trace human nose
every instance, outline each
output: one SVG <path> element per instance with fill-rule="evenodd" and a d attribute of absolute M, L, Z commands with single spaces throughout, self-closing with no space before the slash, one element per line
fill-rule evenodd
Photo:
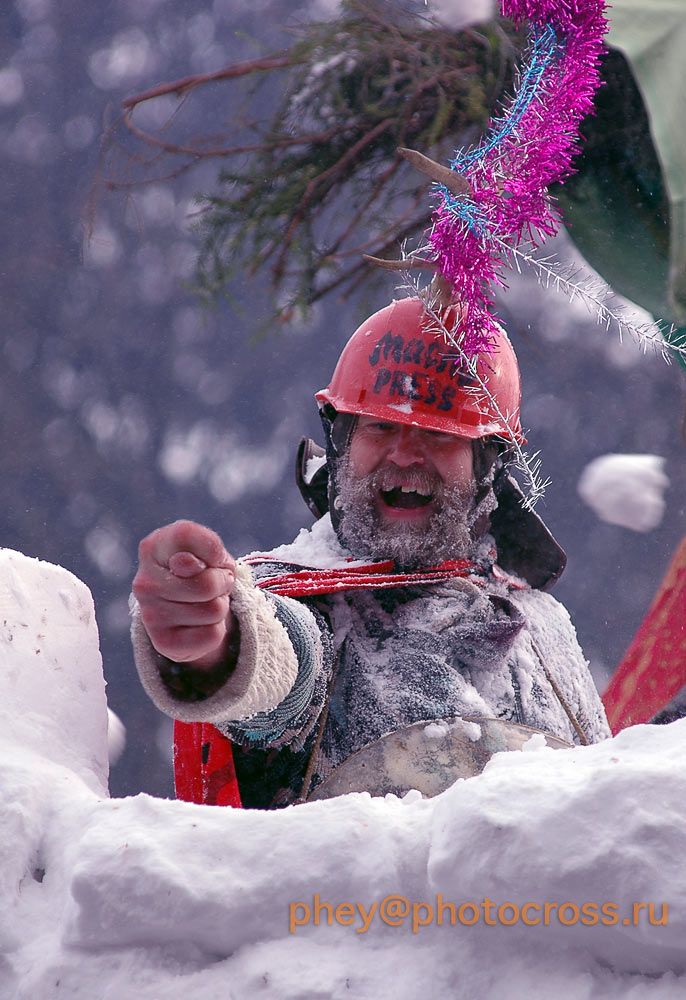
<path fill-rule="evenodd" d="M 399 467 L 403 467 L 415 464 L 423 464 L 425 460 L 423 444 L 419 435 L 413 427 L 403 426 L 394 434 L 386 457 Z"/>

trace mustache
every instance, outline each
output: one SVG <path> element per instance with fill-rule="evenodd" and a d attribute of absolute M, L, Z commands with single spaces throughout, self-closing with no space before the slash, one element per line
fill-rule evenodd
<path fill-rule="evenodd" d="M 403 468 L 390 464 L 382 467 L 367 477 L 363 477 L 373 489 L 386 492 L 402 486 L 426 494 L 436 494 L 440 492 L 443 484 L 437 473 L 428 471 L 420 465 L 414 465 Z"/>

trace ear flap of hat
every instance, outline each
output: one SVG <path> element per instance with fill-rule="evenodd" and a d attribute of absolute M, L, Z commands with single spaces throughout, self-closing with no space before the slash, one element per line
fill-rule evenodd
<path fill-rule="evenodd" d="M 515 479 L 504 470 L 493 485 L 499 505 L 491 516 L 491 532 L 495 539 L 498 553 L 498 564 L 505 570 L 524 579 L 535 589 L 546 590 L 551 588 L 563 573 L 567 560 L 566 554 L 539 516 L 522 505 L 523 494 Z"/>
<path fill-rule="evenodd" d="M 302 496 L 311 512 L 317 519 L 323 516 L 328 510 L 328 469 L 325 449 L 318 445 L 310 438 L 302 437 L 299 444 L 296 457 L 296 483 Z"/>

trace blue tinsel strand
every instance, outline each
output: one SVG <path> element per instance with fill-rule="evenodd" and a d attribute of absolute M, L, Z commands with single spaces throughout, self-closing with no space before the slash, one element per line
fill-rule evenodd
<path fill-rule="evenodd" d="M 495 120 L 491 135 L 482 143 L 470 150 L 458 150 L 450 163 L 451 169 L 464 173 L 467 168 L 472 166 L 514 132 L 538 94 L 543 75 L 552 62 L 561 55 L 562 46 L 552 25 L 546 24 L 541 26 L 533 25 L 530 34 L 530 55 L 512 106 L 506 116 Z M 483 237 L 488 234 L 489 224 L 485 212 L 468 199 L 454 195 L 440 184 L 439 189 L 444 198 L 445 208 L 455 217 L 460 219 L 475 236 Z"/>
<path fill-rule="evenodd" d="M 522 76 L 520 85 L 511 108 L 506 116 L 500 119 L 495 119 L 491 135 L 482 143 L 470 150 L 458 150 L 450 164 L 451 168 L 461 173 L 496 147 L 515 130 L 537 95 L 542 78 L 549 65 L 560 56 L 562 47 L 559 42 L 554 28 L 549 24 L 541 26 L 534 25 L 531 30 L 530 43 L 530 57 Z"/>
<path fill-rule="evenodd" d="M 460 219 L 468 228 L 471 232 L 480 237 L 487 235 L 490 227 L 488 218 L 482 208 L 471 201 L 452 194 L 443 189 L 446 193 L 445 208 L 455 217 Z"/>

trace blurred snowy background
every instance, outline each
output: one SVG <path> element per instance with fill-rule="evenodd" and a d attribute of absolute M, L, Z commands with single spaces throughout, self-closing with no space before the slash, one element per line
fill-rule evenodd
<path fill-rule="evenodd" d="M 74 0 L 7 0 L 0 8 L 0 213 L 2 231 L 0 365 L 2 545 L 63 565 L 86 582 L 95 597 L 110 704 L 127 726 L 127 748 L 112 772 L 111 793 L 171 795 L 170 724 L 148 703 L 136 679 L 128 642 L 127 600 L 139 538 L 160 524 L 182 516 L 202 521 L 219 531 L 235 554 L 285 541 L 311 519 L 293 484 L 294 451 L 301 433 L 320 438 L 313 393 L 327 382 L 340 349 L 361 318 L 390 298 L 393 288 L 343 304 L 325 301 L 306 322 L 255 339 L 254 333 L 271 315 L 267 293 L 237 281 L 230 301 L 204 308 L 190 287 L 197 241 L 191 225 L 196 192 L 211 190 L 218 166 L 210 161 L 178 179 L 149 186 L 130 197 L 100 195 L 91 241 L 84 240 L 89 192 L 96 176 L 99 139 L 123 97 L 150 85 L 275 50 L 290 41 L 287 25 L 336 10 L 334 3 L 150 0 L 112 0 L 106 5 Z M 634 635 L 686 524 L 682 373 L 598 328 L 583 306 L 518 277 L 499 305 L 521 361 L 524 387 L 523 423 L 552 483 L 539 510 L 570 555 L 568 568 L 555 593 L 569 608 L 601 690 Z M 663 517 L 653 529 L 638 531 L 600 520 L 580 498 L 576 486 L 588 462 L 608 453 L 659 456 L 669 481 Z M 557 250 L 565 257 L 577 253 L 561 237 Z"/>

